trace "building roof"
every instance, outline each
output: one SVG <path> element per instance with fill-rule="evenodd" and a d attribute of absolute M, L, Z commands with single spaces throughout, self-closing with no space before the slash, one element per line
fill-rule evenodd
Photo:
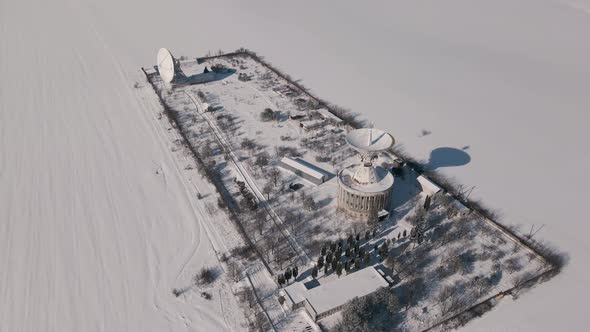
<path fill-rule="evenodd" d="M 304 111 L 290 111 L 290 117 L 304 117 L 308 115 L 308 113 Z"/>
<path fill-rule="evenodd" d="M 417 176 L 417 180 L 422 190 L 423 191 L 427 194 L 435 194 L 441 191 L 442 189 L 437 185 L 422 175 Z"/>
<path fill-rule="evenodd" d="M 318 314 L 340 306 L 356 297 L 361 297 L 372 293 L 378 289 L 389 285 L 379 274 L 374 267 L 368 267 L 361 270 L 325 283 L 311 289 L 307 289 L 302 282 L 298 282 L 285 288 L 285 291 L 294 302 L 298 303 L 306 299 Z"/>
<path fill-rule="evenodd" d="M 281 159 L 281 163 L 292 167 L 310 176 L 319 180 L 323 180 L 325 179 L 325 175 L 319 172 L 304 164 L 298 160 L 295 160 L 288 157 L 284 157 Z"/>
<path fill-rule="evenodd" d="M 317 119 L 313 120 L 306 120 L 308 119 L 300 121 L 300 124 L 304 127 L 317 127 L 323 124 L 324 122 L 324 120 Z"/>
<path fill-rule="evenodd" d="M 394 177 L 387 170 L 380 166 L 375 166 L 365 167 L 360 165 L 355 172 L 353 164 L 340 172 L 338 176 L 341 183 L 347 187 L 360 192 L 371 193 L 381 192 L 390 188 L 394 182 Z M 366 172 L 359 173 L 359 169 Z M 359 177 L 361 182 L 357 181 Z"/>
<path fill-rule="evenodd" d="M 324 108 L 317 110 L 324 119 L 328 119 L 333 121 L 337 123 L 342 122 L 343 122 L 343 120 L 332 113 L 328 110 Z"/>

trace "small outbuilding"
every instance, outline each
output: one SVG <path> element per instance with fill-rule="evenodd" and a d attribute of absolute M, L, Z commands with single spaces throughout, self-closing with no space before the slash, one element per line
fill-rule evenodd
<path fill-rule="evenodd" d="M 417 176 L 417 181 L 420 189 L 425 193 L 429 195 L 433 195 L 439 193 L 442 189 L 428 178 L 422 175 Z"/>
<path fill-rule="evenodd" d="M 296 282 L 284 289 L 288 305 L 293 310 L 303 308 L 315 322 L 340 310 L 349 301 L 356 297 L 360 298 L 368 295 L 376 291 L 382 287 L 388 287 L 389 283 L 380 275 L 374 267 L 368 267 L 352 273 L 340 278 L 329 281 L 324 284 Z"/>
<path fill-rule="evenodd" d="M 288 157 L 284 157 L 281 159 L 280 166 L 292 172 L 310 182 L 317 185 L 321 184 L 327 180 L 327 176 L 318 169 L 314 169 L 310 164 L 299 159 L 292 159 Z"/>
<path fill-rule="evenodd" d="M 304 120 L 299 122 L 300 127 L 303 128 L 304 131 L 309 131 L 318 129 L 324 125 L 324 120 L 319 119 L 315 119 L 313 120 Z"/>
<path fill-rule="evenodd" d="M 289 118 L 292 120 L 300 120 L 306 117 L 307 115 L 308 114 L 304 111 L 291 111 L 289 114 Z"/>
<path fill-rule="evenodd" d="M 320 115 L 320 117 L 329 123 L 336 126 L 340 126 L 344 124 L 344 121 L 340 118 L 332 113 L 328 110 L 324 108 L 316 110 Z"/>

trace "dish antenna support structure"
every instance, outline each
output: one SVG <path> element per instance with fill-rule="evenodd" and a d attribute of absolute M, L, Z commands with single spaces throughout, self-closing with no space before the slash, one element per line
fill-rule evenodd
<path fill-rule="evenodd" d="M 338 174 L 338 190 L 337 194 L 338 202 L 338 208 L 357 218 L 367 220 L 388 216 L 389 203 L 394 181 L 393 175 L 387 170 L 380 166 L 373 165 L 380 152 L 389 149 L 394 143 L 394 137 L 382 130 L 371 128 L 364 128 L 352 131 L 345 138 L 346 143 L 359 153 L 361 161 L 361 165 L 351 165 L 341 170 Z"/>

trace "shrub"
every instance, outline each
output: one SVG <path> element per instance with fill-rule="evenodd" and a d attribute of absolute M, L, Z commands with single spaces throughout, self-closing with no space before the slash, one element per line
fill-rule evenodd
<path fill-rule="evenodd" d="M 172 291 L 172 292 L 175 297 L 179 297 L 183 292 L 183 290 L 176 288 L 175 287 Z"/>
<path fill-rule="evenodd" d="M 356 297 L 344 306 L 342 316 L 342 320 L 335 326 L 334 330 L 342 332 L 353 331 L 383 331 L 396 330 L 398 322 L 395 320 L 395 316 L 399 310 L 399 304 L 396 295 L 386 288 L 382 288 L 377 291 L 365 297 Z"/>
<path fill-rule="evenodd" d="M 328 162 L 332 159 L 328 156 L 319 156 L 319 155 L 315 157 L 315 160 L 318 162 Z"/>
<path fill-rule="evenodd" d="M 268 108 L 265 109 L 265 110 L 261 112 L 260 117 L 261 120 L 265 122 L 272 121 L 274 118 L 274 112 L 272 109 Z"/>
<path fill-rule="evenodd" d="M 194 276 L 193 281 L 196 285 L 207 285 L 211 283 L 215 280 L 215 275 L 214 270 L 208 267 L 204 267 Z"/>
<path fill-rule="evenodd" d="M 229 69 L 220 64 L 215 64 L 211 66 L 211 70 L 216 73 L 221 73 L 229 71 L 227 70 Z"/>
<path fill-rule="evenodd" d="M 245 246 L 233 248 L 230 252 L 232 256 L 244 259 L 249 259 L 247 260 L 255 259 L 254 255 L 255 251 L 253 247 L 247 245 L 243 245 Z"/>

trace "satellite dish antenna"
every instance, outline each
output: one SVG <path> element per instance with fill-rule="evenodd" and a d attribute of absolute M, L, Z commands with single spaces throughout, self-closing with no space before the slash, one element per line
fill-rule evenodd
<path fill-rule="evenodd" d="M 176 71 L 176 65 L 177 61 L 173 56 L 170 51 L 165 48 L 161 48 L 158 52 L 157 57 L 157 62 L 158 70 L 163 81 L 170 83 L 174 80 Z"/>
<path fill-rule="evenodd" d="M 354 149 L 361 155 L 361 159 L 366 162 L 370 162 L 377 156 L 379 152 L 389 149 L 395 142 L 393 137 L 388 133 L 382 130 L 373 128 L 363 128 L 352 131 L 345 138 L 346 143 Z"/>
<path fill-rule="evenodd" d="M 373 166 L 373 161 L 377 158 L 379 153 L 390 148 L 394 143 L 394 138 L 388 133 L 382 130 L 373 128 L 361 128 L 348 133 L 345 139 L 348 145 L 354 149 L 360 154 L 360 158 L 363 165 L 357 169 L 353 176 L 353 180 L 358 183 L 365 184 L 373 183 L 377 181 L 378 177 L 376 170 Z"/>

